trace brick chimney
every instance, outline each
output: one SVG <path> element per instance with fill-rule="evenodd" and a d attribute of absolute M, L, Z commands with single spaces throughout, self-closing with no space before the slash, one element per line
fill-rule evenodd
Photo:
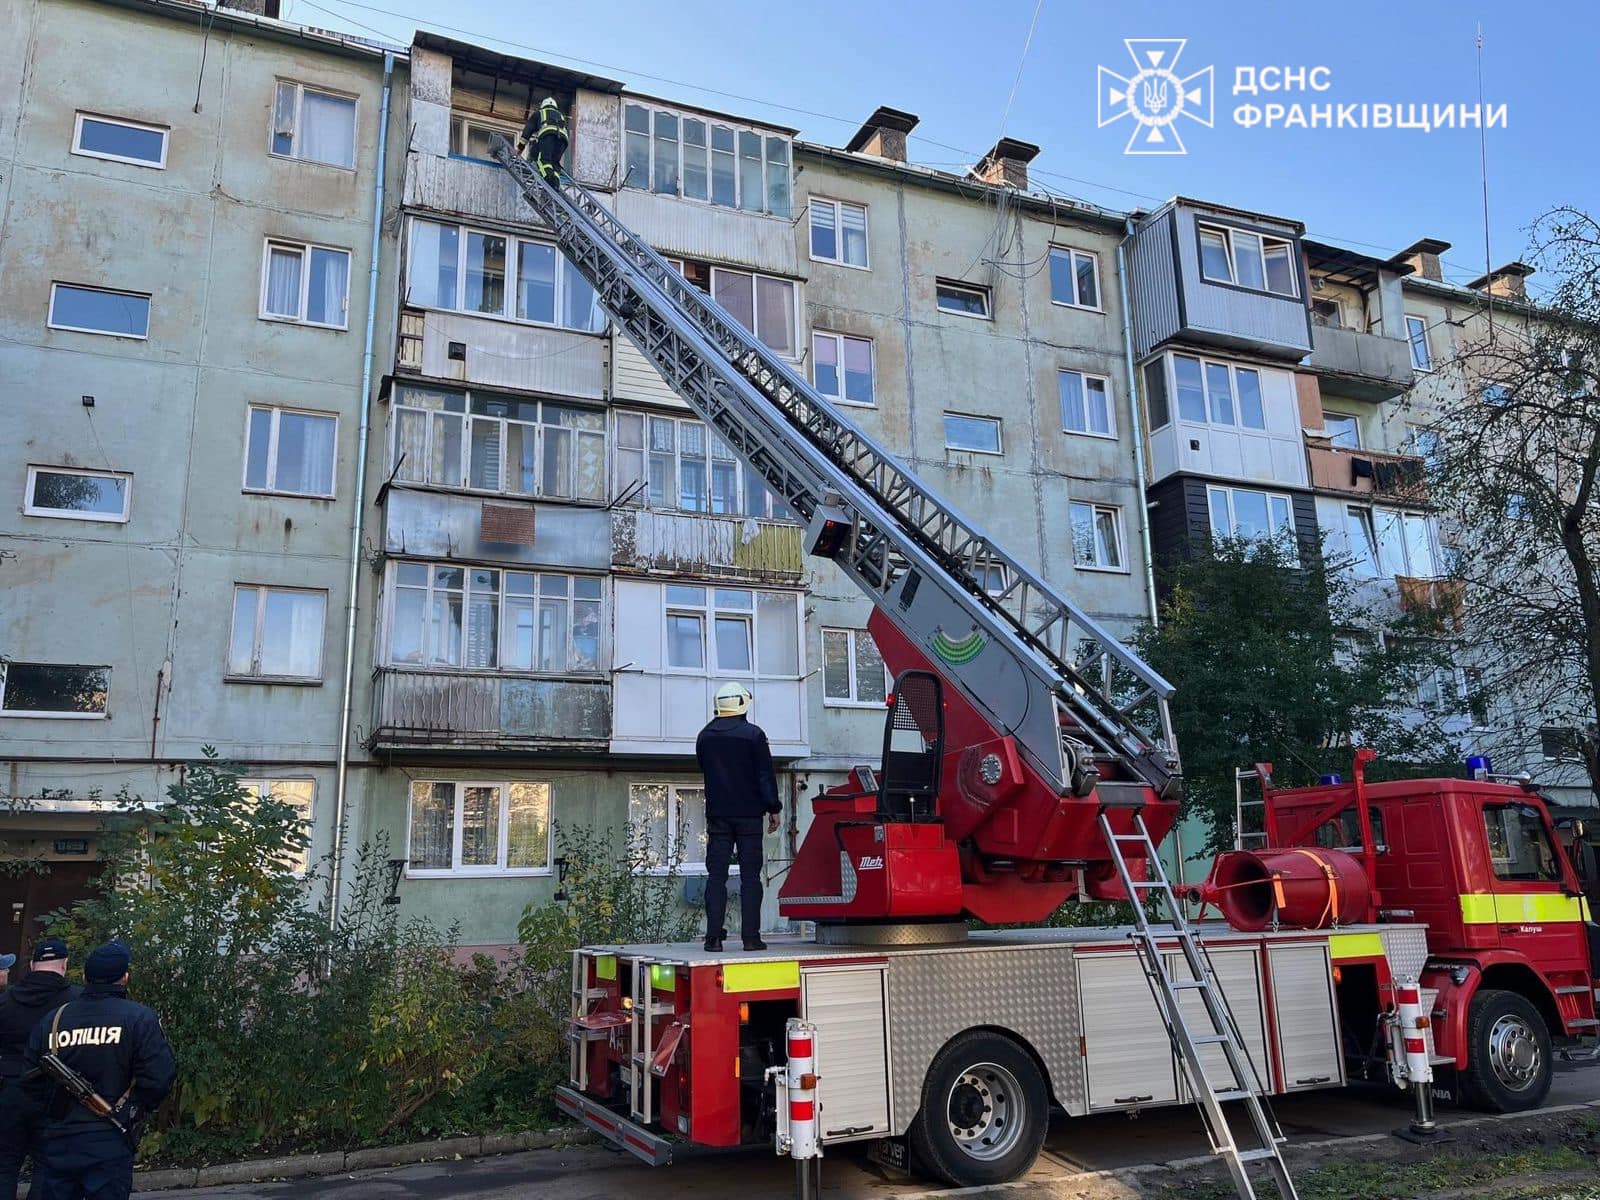
<path fill-rule="evenodd" d="M 1028 191 L 1028 165 L 1040 152 L 1040 146 L 1009 138 L 1001 138 L 972 171 L 974 177 L 989 184 L 1009 186 L 1021 191 Z"/>
<path fill-rule="evenodd" d="M 1534 273 L 1535 268 L 1520 261 L 1512 261 L 1469 283 L 1469 287 L 1494 297 L 1518 300 L 1527 300 L 1526 277 Z"/>
<path fill-rule="evenodd" d="M 844 147 L 847 151 L 862 153 L 901 163 L 907 162 L 907 136 L 920 121 L 916 115 L 880 105 Z"/>
<path fill-rule="evenodd" d="M 1417 277 L 1437 282 L 1442 281 L 1440 255 L 1451 248 L 1451 244 L 1440 240 L 1425 238 L 1416 242 L 1389 260 L 1394 266 L 1409 266 Z"/>

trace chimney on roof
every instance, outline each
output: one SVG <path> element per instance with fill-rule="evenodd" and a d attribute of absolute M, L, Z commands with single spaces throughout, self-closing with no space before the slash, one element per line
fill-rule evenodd
<path fill-rule="evenodd" d="M 1451 248 L 1451 244 L 1437 239 L 1423 238 L 1393 257 L 1390 262 L 1400 266 L 1410 266 L 1417 277 L 1438 282 L 1443 280 L 1439 255 Z"/>
<path fill-rule="evenodd" d="M 1512 261 L 1471 282 L 1468 286 L 1493 297 L 1523 300 L 1527 298 L 1525 278 L 1535 272 L 1535 268 L 1520 261 Z"/>
<path fill-rule="evenodd" d="M 1028 190 L 1028 165 L 1040 152 L 1040 146 L 1010 138 L 1001 138 L 972 171 L 973 176 L 981 181 L 998 186 L 1008 186 L 1024 192 Z"/>
<path fill-rule="evenodd" d="M 920 121 L 916 115 L 880 105 L 845 146 L 846 151 L 862 153 L 901 163 L 907 162 L 907 136 Z"/>

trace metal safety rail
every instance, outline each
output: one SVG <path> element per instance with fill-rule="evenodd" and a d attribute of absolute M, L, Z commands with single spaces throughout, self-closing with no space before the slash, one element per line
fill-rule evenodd
<path fill-rule="evenodd" d="M 849 527 L 834 561 L 920 646 L 930 631 L 913 625 L 905 615 L 919 586 L 934 585 L 974 630 L 1006 647 L 1025 678 L 952 669 L 950 677 L 1063 793 L 1071 790 L 1083 760 L 1110 764 L 1164 796 L 1176 796 L 1180 774 L 1166 703 L 1172 687 L 1099 624 L 1006 552 L 831 405 L 711 298 L 694 287 L 585 189 L 567 178 L 553 186 L 499 137 L 490 148 L 620 327 L 675 390 L 773 490 L 809 523 L 837 515 Z M 1004 588 L 992 594 L 985 588 L 996 570 L 1004 572 Z"/>
<path fill-rule="evenodd" d="M 1254 1200 L 1257 1194 L 1247 1169 L 1254 1163 L 1264 1164 L 1282 1200 L 1298 1200 L 1280 1148 L 1285 1138 L 1269 1106 L 1262 1081 L 1205 948 L 1186 919 L 1138 806 L 1130 806 L 1131 833 L 1115 833 L 1107 807 L 1103 805 L 1097 820 L 1131 905 L 1135 925 L 1130 937 L 1206 1129 L 1214 1153 L 1223 1159 L 1237 1193 L 1244 1200 Z M 1218 1045 L 1233 1080 L 1217 1088 L 1207 1079 L 1201 1047 Z M 1223 1105 L 1230 1102 L 1241 1102 L 1258 1144 L 1241 1148 Z M 1192 1029 L 1180 996 L 1190 990 L 1200 996 L 1209 1029 Z M 1171 930 L 1153 927 L 1143 901 L 1152 893 L 1160 896 L 1171 921 Z M 1168 967 L 1161 942 L 1177 944 L 1188 970 L 1188 978 L 1175 978 Z M 1147 879 L 1135 880 L 1121 847 L 1132 844 L 1147 865 Z"/>

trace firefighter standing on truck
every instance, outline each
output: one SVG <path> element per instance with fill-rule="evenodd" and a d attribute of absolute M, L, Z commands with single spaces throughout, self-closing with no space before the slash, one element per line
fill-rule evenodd
<path fill-rule="evenodd" d="M 569 144 L 566 120 L 553 97 L 545 97 L 536 112 L 529 116 L 522 133 L 525 154 L 544 178 L 553 184 L 558 183 L 561 163 Z"/>
<path fill-rule="evenodd" d="M 715 718 L 697 735 L 696 758 L 704 780 L 707 831 L 705 904 L 707 920 L 705 950 L 718 953 L 723 949 L 728 873 L 733 851 L 737 846 L 740 879 L 741 933 L 745 950 L 766 950 L 760 934 L 762 892 L 763 816 L 767 833 L 776 833 L 781 809 L 767 734 L 746 717 L 753 697 L 744 684 L 727 683 L 715 695 Z"/>
<path fill-rule="evenodd" d="M 133 1162 L 139 1127 L 170 1091 L 176 1076 L 175 1059 L 154 1010 L 127 999 L 130 953 L 126 943 L 114 940 L 89 954 L 84 970 L 86 984 L 81 997 L 63 1005 L 34 1029 L 25 1057 L 31 1073 L 25 1086 L 31 1102 L 42 1110 L 33 1200 L 127 1200 L 131 1191 Z M 92 1088 L 92 1095 L 75 1098 L 40 1059 L 52 1054 Z M 107 1114 L 92 1111 L 98 1101 L 110 1110 Z"/>

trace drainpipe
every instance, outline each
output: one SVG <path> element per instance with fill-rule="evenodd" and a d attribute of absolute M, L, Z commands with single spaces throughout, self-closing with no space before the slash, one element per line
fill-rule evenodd
<path fill-rule="evenodd" d="M 1126 246 L 1135 231 L 1132 216 L 1125 218 L 1125 237 L 1117 246 L 1118 281 L 1122 313 L 1122 337 L 1129 387 L 1131 432 L 1134 444 L 1134 456 L 1139 503 L 1137 507 L 1140 540 L 1143 555 L 1145 588 L 1152 627 L 1159 623 L 1158 601 L 1155 584 L 1147 491 L 1147 473 L 1141 392 L 1131 334 L 1131 309 L 1127 270 Z M 1180 882 L 1184 879 L 1185 854 L 1182 841 L 1181 816 L 1171 830 L 1175 855 L 1174 874 Z"/>
<path fill-rule="evenodd" d="M 384 74 L 374 194 L 367 308 L 360 397 L 360 412 L 354 493 L 355 505 L 350 546 L 344 664 L 339 739 L 337 754 L 335 810 L 330 873 L 330 927 L 337 925 L 340 909 L 349 769 L 349 745 L 352 725 L 357 606 L 364 527 L 365 483 L 370 431 L 370 396 L 372 383 L 387 153 L 394 54 L 384 53 Z"/>

